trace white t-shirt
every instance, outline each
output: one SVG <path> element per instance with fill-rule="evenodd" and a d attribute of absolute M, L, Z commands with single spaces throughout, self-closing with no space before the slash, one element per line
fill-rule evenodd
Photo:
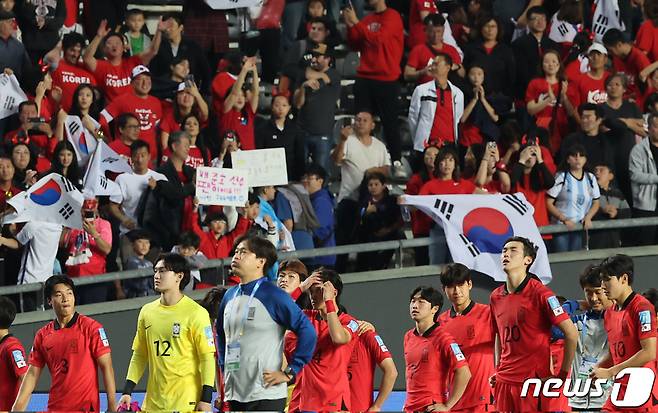
<path fill-rule="evenodd" d="M 345 198 L 358 201 L 358 188 L 363 179 L 366 170 L 375 167 L 390 166 L 392 161 L 384 143 L 373 137 L 372 142 L 369 146 L 364 145 L 359 139 L 352 135 L 348 137 L 344 147 L 345 156 L 341 164 L 341 184 L 338 198 L 338 202 Z"/>
<path fill-rule="evenodd" d="M 137 223 L 136 215 L 136 211 L 141 197 L 148 185 L 149 178 L 152 177 L 157 181 L 163 180 L 165 181 L 168 179 L 163 175 L 150 169 L 143 175 L 124 173 L 118 176 L 115 181 L 119 186 L 121 190 L 121 196 L 116 195 L 110 196 L 110 201 L 119 204 L 121 204 L 124 214 Z M 122 235 L 130 231 L 130 230 L 122 225 L 120 227 L 120 234 Z"/>
<path fill-rule="evenodd" d="M 62 231 L 62 226 L 58 224 L 43 222 L 31 221 L 26 223 L 22 230 L 16 235 L 16 239 L 21 245 L 25 246 L 21 260 L 21 267 L 18 276 L 18 280 L 17 284 L 23 284 L 40 282 L 44 282 L 52 275 L 60 238 Z"/>

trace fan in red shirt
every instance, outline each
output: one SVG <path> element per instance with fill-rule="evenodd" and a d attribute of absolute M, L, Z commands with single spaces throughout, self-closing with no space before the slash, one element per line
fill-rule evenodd
<path fill-rule="evenodd" d="M 376 411 L 381 411 L 384 404 L 392 391 L 398 373 L 390 352 L 382 339 L 370 323 L 362 321 L 358 323 L 366 326 L 360 326 L 358 339 L 354 347 L 348 367 L 348 374 L 350 390 L 351 411 L 357 412 Z M 377 400 L 373 400 L 374 384 L 374 375 L 376 365 L 382 370 L 382 377 L 378 392 Z"/>
<path fill-rule="evenodd" d="M 257 215 L 253 215 L 254 210 L 245 208 L 243 212 L 239 217 L 234 229 L 227 232 L 228 220 L 225 214 L 221 212 L 211 213 L 207 214 L 205 221 L 209 229 L 203 232 L 198 222 L 198 205 L 195 205 L 193 212 L 190 216 L 190 226 L 195 233 L 200 237 L 201 241 L 200 245 L 198 249 L 209 259 L 222 259 L 228 257 L 233 246 L 235 239 L 247 232 Z"/>
<path fill-rule="evenodd" d="M 425 29 L 425 43 L 421 42 L 413 47 L 409 53 L 406 65 L 404 69 L 404 79 L 408 81 L 414 81 L 418 84 L 425 83 L 434 79 L 430 71 L 431 63 L 438 53 L 446 53 L 452 58 L 452 70 L 457 70 L 461 69 L 462 60 L 457 49 L 450 45 L 443 42 L 444 31 L 445 27 L 445 18 L 439 13 L 427 15 L 424 19 Z"/>
<path fill-rule="evenodd" d="M 218 66 L 218 72 L 215 76 L 211 84 L 212 104 L 214 113 L 220 118 L 223 113 L 223 104 L 225 99 L 236 81 L 241 69 L 243 62 L 243 55 L 237 51 L 232 51 L 227 53 Z M 225 65 L 225 71 L 220 71 L 219 67 L 223 62 Z"/>
<path fill-rule="evenodd" d="M 602 38 L 604 44 L 613 56 L 613 66 L 616 73 L 623 73 L 627 76 L 629 81 L 626 98 L 637 99 L 640 95 L 639 83 L 641 82 L 639 75 L 651 62 L 643 52 L 628 41 L 624 33 L 617 29 L 609 29 Z"/>
<path fill-rule="evenodd" d="M 658 60 L 658 21 L 654 18 L 645 20 L 640 26 L 635 37 L 635 46 L 641 50 L 646 54 L 650 61 L 654 62 Z"/>
<path fill-rule="evenodd" d="M 140 125 L 139 119 L 132 113 L 123 113 L 117 117 L 117 129 L 118 135 L 115 140 L 111 141 L 108 146 L 125 159 L 131 165 L 131 145 L 139 139 Z"/>
<path fill-rule="evenodd" d="M 189 115 L 194 114 L 200 123 L 202 128 L 206 128 L 208 121 L 209 109 L 207 104 L 193 81 L 189 83 L 184 82 L 179 84 L 175 99 L 171 107 L 163 111 L 163 118 L 160 124 L 161 136 L 161 147 L 166 149 L 169 135 L 172 132 L 181 130 L 183 125 L 183 121 Z M 192 165 L 194 168 L 198 165 Z"/>
<path fill-rule="evenodd" d="M 153 96 L 149 95 L 152 85 L 150 72 L 148 68 L 142 65 L 134 67 L 131 74 L 132 80 L 131 84 L 132 90 L 122 95 L 110 103 L 101 113 L 101 124 L 110 136 L 108 124 L 116 117 L 124 113 L 131 113 L 139 118 L 140 126 L 140 138 L 149 144 L 152 159 L 157 158 L 158 148 L 156 141 L 156 135 L 157 127 L 162 117 L 162 105 L 159 99 Z"/>
<path fill-rule="evenodd" d="M 493 398 L 489 379 L 494 373 L 494 357 L 493 353 L 495 338 L 490 307 L 471 300 L 470 293 L 473 286 L 469 269 L 462 264 L 457 263 L 446 266 L 440 277 L 444 292 L 452 305 L 450 309 L 442 313 L 439 317 L 439 321 L 447 332 L 451 334 L 463 352 L 472 375 L 464 393 L 459 401 L 450 411 L 454 412 L 458 411 L 471 412 L 483 412 L 493 410 L 492 402 Z"/>
<path fill-rule="evenodd" d="M 0 411 L 10 411 L 18 393 L 21 382 L 28 369 L 24 349 L 20 341 L 8 331 L 15 318 L 16 312 L 16 308 L 13 302 L 8 297 L 0 296 Z"/>
<path fill-rule="evenodd" d="M 506 169 L 506 165 L 501 161 L 497 146 L 495 142 L 491 141 L 485 145 L 479 144 L 474 144 L 470 146 L 467 152 L 467 157 L 470 152 L 475 159 L 475 163 L 478 169 L 472 179 L 479 191 L 485 192 L 491 194 L 509 193 L 511 188 L 510 177 Z"/>
<path fill-rule="evenodd" d="M 443 297 L 439 291 L 431 287 L 420 286 L 414 289 L 410 296 L 409 312 L 412 319 L 415 323 L 415 327 L 406 333 L 404 339 L 404 350 L 406 369 L 406 398 L 404 406 L 405 412 L 431 411 L 449 411 L 459 402 L 466 389 L 471 377 L 471 373 L 465 357 L 459 346 L 442 324 L 437 321 L 440 310 L 443 304 Z M 452 376 L 452 382 L 447 379 Z"/>
<path fill-rule="evenodd" d="M 628 255 L 619 254 L 606 258 L 601 264 L 601 279 L 607 297 L 617 303 L 612 309 L 607 310 L 604 314 L 604 325 L 608 334 L 609 350 L 608 356 L 594 368 L 592 375 L 597 378 L 604 379 L 614 379 L 621 370 L 631 367 L 641 367 L 653 369 L 655 375 L 657 332 L 655 310 L 653 306 L 646 298 L 634 292 L 632 286 L 634 279 L 634 267 L 632 259 Z M 647 401 L 642 405 L 630 408 L 624 408 L 613 405 L 609 399 L 603 407 L 603 411 L 653 411 L 653 402 L 650 396 Z M 618 397 L 619 401 L 624 399 L 628 383 L 628 376 L 614 380 L 622 385 Z"/>
<path fill-rule="evenodd" d="M 93 74 L 86 70 L 80 59 L 82 49 L 85 44 L 85 39 L 81 34 L 73 32 L 65 35 L 62 40 L 61 45 L 49 52 L 45 59 L 49 64 L 52 71 L 51 75 L 53 80 L 52 86 L 61 88 L 61 106 L 64 111 L 69 112 L 71 107 L 74 92 L 80 84 L 87 84 L 96 85 L 96 80 Z"/>
<path fill-rule="evenodd" d="M 589 48 L 587 52 L 589 64 L 589 71 L 578 76 L 574 81 L 570 83 L 567 93 L 574 108 L 578 108 L 582 103 L 591 103 L 598 104 L 605 103 L 607 99 L 607 94 L 605 86 L 605 82 L 610 74 L 605 68 L 607 62 L 608 54 L 607 50 L 601 43 L 593 43 Z"/>
<path fill-rule="evenodd" d="M 254 122 L 256 112 L 258 108 L 259 94 L 259 79 L 255 62 L 255 58 L 251 57 L 245 61 L 237 80 L 233 85 L 230 94 L 225 98 L 222 114 L 220 121 L 220 134 L 228 130 L 234 130 L 240 138 L 241 146 L 242 150 L 251 150 L 255 149 Z M 246 83 L 247 74 L 251 74 L 251 85 Z"/>
<path fill-rule="evenodd" d="M 409 21 L 409 33 L 406 42 L 407 48 L 412 49 L 418 45 L 422 44 L 424 42 L 425 38 L 423 31 L 423 25 L 426 21 L 427 16 L 434 14 L 439 14 L 439 12 L 435 2 L 431 0 L 410 0 Z"/>
<path fill-rule="evenodd" d="M 22 191 L 21 189 L 16 187 L 13 181 L 16 171 L 11 158 L 7 155 L 0 155 L 0 214 L 4 211 L 7 206 L 6 201 Z"/>
<path fill-rule="evenodd" d="M 129 91 L 132 78 L 131 73 L 134 68 L 139 65 L 148 65 L 158 52 L 162 36 L 162 32 L 171 22 L 159 22 L 157 31 L 149 48 L 141 54 L 124 59 L 123 55 L 125 51 L 124 47 L 123 36 L 107 27 L 107 20 L 102 20 L 98 28 L 96 35 L 85 50 L 83 60 L 86 66 L 94 75 L 99 87 L 104 94 L 108 102 Z M 98 60 L 94 57 L 101 42 L 103 42 L 103 51 L 107 60 Z"/>
<path fill-rule="evenodd" d="M 107 397 L 108 411 L 116 411 L 115 385 L 109 341 L 104 329 L 100 323 L 75 311 L 74 283 L 70 278 L 60 275 L 53 275 L 44 284 L 44 294 L 55 313 L 56 318 L 37 331 L 29 358 L 29 367 L 12 410 L 25 411 L 44 367 L 47 366 L 52 380 L 48 400 L 48 411 L 100 411 L 98 369 L 102 371 Z"/>
<path fill-rule="evenodd" d="M 502 248 L 501 259 L 503 270 L 507 276 L 506 283 L 494 290 L 489 298 L 494 324 L 494 330 L 497 335 L 496 344 L 496 353 L 499 357 L 496 373 L 490 380 L 493 386 L 496 409 L 500 411 L 541 411 L 550 406 L 550 399 L 543 396 L 535 397 L 530 394 L 523 398 L 520 397 L 523 382 L 528 378 L 536 377 L 542 379 L 557 377 L 565 381 L 571 368 L 575 353 L 578 336 L 576 328 L 552 291 L 541 283 L 537 277 L 528 272 L 536 258 L 537 250 L 534 244 L 528 239 L 516 236 L 507 240 Z M 556 326 L 563 332 L 565 339 L 563 361 L 559 372 L 552 371 L 551 365 L 550 342 L 552 326 Z"/>
<path fill-rule="evenodd" d="M 339 301 L 343 286 L 340 276 L 334 270 L 320 268 L 312 274 L 319 275 L 320 280 L 313 284 L 309 290 L 313 310 L 304 310 L 316 331 L 318 339 L 315 351 L 312 359 L 303 370 L 303 374 L 297 384 L 301 389 L 299 411 L 351 411 L 350 390 L 347 370 L 353 349 L 358 338 L 357 334 L 358 326 L 357 322 L 353 317 L 339 309 Z"/>

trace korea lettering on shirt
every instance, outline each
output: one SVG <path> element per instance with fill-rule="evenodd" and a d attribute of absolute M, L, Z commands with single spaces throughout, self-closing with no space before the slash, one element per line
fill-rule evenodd
<path fill-rule="evenodd" d="M 554 296 L 550 296 L 547 301 L 554 315 L 557 316 L 564 314 L 564 310 L 560 304 L 558 299 Z"/>
<path fill-rule="evenodd" d="M 13 350 L 12 353 L 13 358 L 15 363 L 18 368 L 22 368 L 26 367 L 26 362 L 22 351 L 20 350 Z"/>
<path fill-rule="evenodd" d="M 62 83 L 82 84 L 83 83 L 91 83 L 91 79 L 85 76 L 76 76 L 73 72 L 63 71 L 62 74 Z"/>
<path fill-rule="evenodd" d="M 651 312 L 648 310 L 644 311 L 639 312 L 639 319 L 641 327 L 641 332 L 647 332 L 651 331 Z"/>
<path fill-rule="evenodd" d="M 379 335 L 375 335 L 375 339 L 379 346 L 382 351 L 383 352 L 387 352 L 389 351 L 387 347 L 380 336 Z"/>
<path fill-rule="evenodd" d="M 107 347 L 109 346 L 109 341 L 108 339 L 105 331 L 104 328 L 100 328 L 98 329 L 99 335 L 104 346 Z"/>
<path fill-rule="evenodd" d="M 465 359 L 465 357 L 458 344 L 456 343 L 451 343 L 450 347 L 457 361 L 464 361 Z"/>

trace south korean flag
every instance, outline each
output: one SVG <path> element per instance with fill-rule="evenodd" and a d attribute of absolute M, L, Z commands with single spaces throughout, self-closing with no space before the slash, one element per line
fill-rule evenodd
<path fill-rule="evenodd" d="M 413 206 L 425 213 L 444 229 L 449 249 L 454 261 L 462 263 L 470 268 L 488 275 L 498 281 L 505 281 L 506 277 L 500 261 L 501 252 L 505 241 L 512 236 L 520 236 L 530 239 L 538 248 L 537 257 L 530 269 L 545 283 L 551 282 L 552 276 L 546 248 L 533 218 L 534 209 L 521 193 L 503 195 L 451 195 L 403 196 L 403 204 Z"/>

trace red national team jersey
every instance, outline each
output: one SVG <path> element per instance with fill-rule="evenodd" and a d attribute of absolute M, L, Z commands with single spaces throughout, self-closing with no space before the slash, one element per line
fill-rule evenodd
<path fill-rule="evenodd" d="M 36 333 L 32 350 L 29 357 L 29 364 L 41 368 L 47 365 L 52 379 L 48 402 L 48 410 L 73 411 L 100 411 L 99 389 L 96 360 L 111 351 L 108 339 L 102 325 L 89 317 L 75 313 L 72 320 L 62 329 L 56 320 L 49 323 Z"/>
<path fill-rule="evenodd" d="M 434 403 L 445 403 L 448 398 L 448 374 L 458 368 L 468 365 L 465 357 L 456 341 L 440 323 L 436 323 L 420 336 L 415 328 L 406 333 L 404 339 L 404 351 L 406 370 L 406 386 L 407 396 L 404 407 L 404 411 L 423 411 L 430 405 Z"/>
<path fill-rule="evenodd" d="M 618 305 L 611 309 L 606 310 L 604 314 L 604 324 L 608 337 L 609 347 L 613 365 L 624 362 L 641 350 L 641 340 L 657 336 L 655 311 L 653 305 L 641 295 L 633 292 L 620 307 Z M 619 395 L 620 400 L 625 393 L 628 375 L 620 381 L 622 388 Z M 605 411 L 624 410 L 613 406 L 609 400 L 604 407 Z M 644 367 L 651 368 L 655 371 L 656 364 L 655 360 L 647 363 Z M 648 401 L 641 408 L 652 407 L 651 396 Z"/>
<path fill-rule="evenodd" d="M 409 27 L 409 34 L 407 40 L 407 46 L 411 48 L 426 41 L 423 22 L 420 16 L 420 12 L 426 11 L 432 14 L 438 13 L 438 10 L 435 1 L 431 0 L 410 0 Z"/>
<path fill-rule="evenodd" d="M 107 124 L 115 118 L 124 113 L 132 113 L 139 119 L 140 125 L 140 138 L 149 144 L 151 159 L 157 159 L 158 149 L 156 138 L 157 126 L 162 117 L 162 106 L 160 100 L 155 97 L 149 95 L 145 98 L 141 98 L 135 95 L 133 90 L 118 97 L 103 110 L 102 116 Z"/>
<path fill-rule="evenodd" d="M 461 58 L 456 48 L 448 44 L 444 43 L 441 49 L 431 49 L 427 44 L 424 43 L 414 46 L 410 52 L 407 61 L 407 65 L 412 67 L 417 70 L 421 70 L 429 65 L 430 61 L 436 56 L 436 53 L 440 52 L 448 54 L 452 59 L 454 64 L 461 64 Z M 428 82 L 434 79 L 432 75 L 428 74 L 417 79 L 416 83 L 420 84 Z"/>
<path fill-rule="evenodd" d="M 144 64 L 139 56 L 133 56 L 128 58 L 123 58 L 121 64 L 117 66 L 113 66 L 109 61 L 103 60 L 97 60 L 96 67 L 94 74 L 99 87 L 104 93 L 108 102 L 110 102 L 121 95 L 130 91 L 131 75 L 132 69 L 138 65 Z"/>
<path fill-rule="evenodd" d="M 392 358 L 391 354 L 381 338 L 376 332 L 369 331 L 359 336 L 352 353 L 348 368 L 348 373 L 350 389 L 351 405 L 351 411 L 358 412 L 366 412 L 373 405 L 374 377 L 375 367 L 388 358 Z"/>
<path fill-rule="evenodd" d="M 119 155 L 125 159 L 131 165 L 131 151 L 130 146 L 126 144 L 120 139 L 115 139 L 107 145 L 112 149 Z"/>
<path fill-rule="evenodd" d="M 514 293 L 509 293 L 505 284 L 495 289 L 492 293 L 490 299 L 495 331 L 500 338 L 501 348 L 500 360 L 496 375 L 496 381 L 512 384 L 521 384 L 526 379 L 532 377 L 546 378 L 552 375 L 550 349 L 551 327 L 569 319 L 554 294 L 548 287 L 544 286 L 536 276 L 528 274 Z"/>
<path fill-rule="evenodd" d="M 571 102 L 576 109 L 583 103 L 592 103 L 596 104 L 605 103 L 607 99 L 607 94 L 605 86 L 605 81 L 610 75 L 610 73 L 606 71 L 601 79 L 594 79 L 587 73 L 581 75 L 571 84 L 569 86 L 567 93 Z"/>
<path fill-rule="evenodd" d="M 190 166 L 196 169 L 197 168 L 205 165 L 204 155 L 201 148 L 191 144 L 188 156 L 186 159 L 185 164 Z M 161 159 L 161 164 L 167 161 L 171 155 L 171 150 L 167 147 L 163 152 Z M 206 148 L 206 158 L 210 160 L 210 153 Z"/>
<path fill-rule="evenodd" d="M 644 52 L 646 52 L 650 61 L 654 61 L 658 60 L 658 29 L 651 20 L 647 19 L 640 26 L 636 34 L 635 41 L 635 46 Z"/>
<path fill-rule="evenodd" d="M 494 347 L 495 333 L 493 327 L 490 306 L 472 301 L 469 305 L 460 315 L 456 314 L 453 308 L 441 314 L 439 320 L 447 332 L 451 334 L 463 352 L 468 363 L 472 376 L 461 399 L 451 410 L 468 410 L 474 407 L 491 403 L 492 395 L 489 379 L 494 373 Z"/>
<path fill-rule="evenodd" d="M 76 88 L 81 84 L 87 83 L 89 84 L 96 85 L 96 81 L 93 74 L 88 71 L 81 65 L 71 65 L 63 59 L 59 63 L 57 69 L 52 73 L 53 87 L 60 87 L 62 91 L 62 95 L 61 104 L 63 109 L 67 112 L 69 112 L 72 104 L 72 99 Z"/>
<path fill-rule="evenodd" d="M 337 345 L 332 342 L 327 322 L 320 317 L 318 310 L 304 310 L 315 329 L 318 337 L 315 351 L 312 359 L 304 368 L 300 383 L 301 389 L 300 411 L 331 411 L 350 410 L 350 389 L 347 371 L 353 349 L 358 339 L 357 333 L 358 325 L 353 317 L 345 313 L 339 314 L 339 319 L 342 325 L 351 333 L 352 337 L 349 343 L 344 345 Z"/>
<path fill-rule="evenodd" d="M 26 373 L 28 369 L 24 350 L 20 341 L 9 333 L 0 340 L 0 411 L 10 411 L 18 393 L 20 385 L 20 377 Z"/>
<path fill-rule="evenodd" d="M 288 406 L 288 412 L 296 412 L 300 410 L 301 391 L 302 389 L 301 385 L 302 375 L 305 369 L 303 369 L 296 375 L 295 386 L 293 389 Z M 296 349 L 297 343 L 297 338 L 293 331 L 287 331 L 284 337 L 284 354 L 288 363 L 292 363 L 292 358 Z M 297 299 L 293 295 L 293 300 Z M 300 293 L 301 295 L 301 289 L 298 289 Z"/>

